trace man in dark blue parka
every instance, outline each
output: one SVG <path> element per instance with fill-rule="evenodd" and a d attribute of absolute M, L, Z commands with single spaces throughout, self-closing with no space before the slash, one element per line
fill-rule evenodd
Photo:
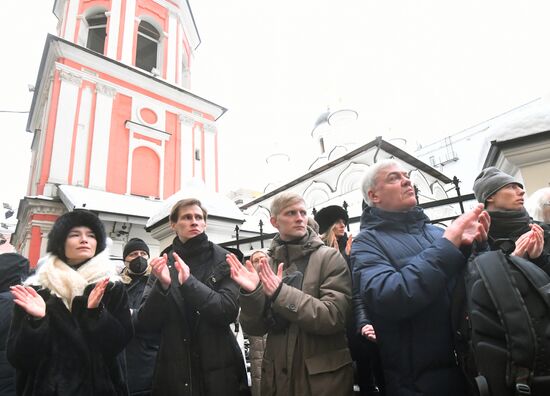
<path fill-rule="evenodd" d="M 364 210 L 361 220 L 361 232 L 353 242 L 351 256 L 355 281 L 354 289 L 364 301 L 370 319 L 373 323 L 380 350 L 386 383 L 386 395 L 391 396 L 462 396 L 466 393 L 464 380 L 455 358 L 450 313 L 451 295 L 457 276 L 464 267 L 473 240 L 486 240 L 489 219 L 481 204 L 456 220 L 445 230 L 430 224 L 428 218 L 417 204 L 415 193 L 407 171 L 396 161 L 384 160 L 370 167 L 363 180 L 362 193 L 369 206 Z"/>

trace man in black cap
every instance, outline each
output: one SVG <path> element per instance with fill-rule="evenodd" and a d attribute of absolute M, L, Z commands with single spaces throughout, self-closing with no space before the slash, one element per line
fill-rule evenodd
<path fill-rule="evenodd" d="M 489 167 L 482 170 L 475 180 L 473 188 L 476 199 L 480 202 L 485 204 L 485 208 L 490 215 L 491 221 L 488 237 L 488 241 L 492 250 L 501 249 L 508 253 L 526 258 L 550 274 L 550 256 L 544 252 L 544 231 L 540 226 L 532 221 L 524 206 L 524 198 L 525 192 L 522 184 L 511 176 L 494 167 Z"/>
<path fill-rule="evenodd" d="M 125 352 L 127 368 L 129 394 L 133 396 L 143 396 L 151 394 L 152 381 L 156 358 L 159 347 L 159 338 L 157 334 L 141 331 L 136 331 L 135 335 L 127 347 Z M 151 271 L 148 262 L 150 251 L 146 243 L 141 238 L 133 238 L 128 241 L 123 250 L 123 258 L 125 267 L 122 273 L 122 279 L 125 284 L 128 295 L 128 300 L 132 315 L 132 319 L 135 325 L 138 310 L 142 300 L 143 292 L 147 283 L 149 275 Z"/>

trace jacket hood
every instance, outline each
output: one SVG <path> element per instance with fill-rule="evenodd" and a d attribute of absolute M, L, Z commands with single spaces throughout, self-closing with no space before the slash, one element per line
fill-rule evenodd
<path fill-rule="evenodd" d="M 9 287 L 20 283 L 27 278 L 29 270 L 29 261 L 24 257 L 16 253 L 5 253 L 0 255 L 0 292 L 9 291 Z"/>
<path fill-rule="evenodd" d="M 379 227 L 386 226 L 405 231 L 409 230 L 411 225 L 415 225 L 421 227 L 430 221 L 424 212 L 422 208 L 417 206 L 406 212 L 397 212 L 387 211 L 374 207 L 366 207 L 361 216 L 360 225 L 360 229 L 375 229 Z"/>
<path fill-rule="evenodd" d="M 283 262 L 287 265 L 294 260 L 312 253 L 324 244 L 318 235 L 308 226 L 306 235 L 298 240 L 290 241 L 282 241 L 279 234 L 276 235 L 268 251 L 268 255 L 274 259 L 276 263 Z"/>

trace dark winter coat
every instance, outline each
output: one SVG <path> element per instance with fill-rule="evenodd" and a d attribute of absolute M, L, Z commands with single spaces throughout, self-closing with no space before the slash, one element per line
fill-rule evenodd
<path fill-rule="evenodd" d="M 74 298 L 70 312 L 61 299 L 44 289 L 38 291 L 46 303 L 46 316 L 38 320 L 30 316 L 20 307 L 16 305 L 8 343 L 8 358 L 17 370 L 17 394 L 22 395 L 80 395 L 84 396 L 105 395 L 128 395 L 124 374 L 118 356 L 130 339 L 133 333 L 126 292 L 121 282 L 109 283 L 98 309 L 87 309 L 88 297 L 95 284 L 87 285 L 83 295 Z"/>
<path fill-rule="evenodd" d="M 153 395 L 170 396 L 200 395 L 213 396 L 223 395 L 232 396 L 249 394 L 243 358 L 235 337 L 229 325 L 235 321 L 239 312 L 238 297 L 238 286 L 230 277 L 226 257 L 227 251 L 208 241 L 204 233 L 187 241 L 183 246 L 183 250 L 176 248 L 182 258 L 190 268 L 191 275 L 183 285 L 179 284 L 177 272 L 173 264 L 172 252 L 177 241 L 165 251 L 170 258 L 169 267 L 172 279 L 171 287 L 166 292 L 152 275 L 144 292 L 144 302 L 139 311 L 137 325 L 138 331 L 160 331 L 161 341 L 153 382 Z"/>
<path fill-rule="evenodd" d="M 158 333 L 149 333 L 142 331 L 136 331 L 134 336 L 128 345 L 125 351 L 129 395 L 134 396 L 151 394 L 153 376 L 157 354 L 159 349 L 160 337 Z M 134 323 L 137 319 L 137 312 L 140 306 L 142 299 L 144 290 L 148 280 L 148 275 L 143 275 L 137 276 L 127 275 L 131 278 L 131 282 L 125 285 L 128 295 L 129 305 L 132 312 L 132 319 Z"/>
<path fill-rule="evenodd" d="M 464 380 L 455 360 L 450 315 L 451 294 L 457 275 L 466 263 L 466 258 L 451 242 L 442 237 L 443 230 L 428 223 L 428 219 L 419 207 L 405 213 L 389 212 L 374 208 L 366 208 L 361 219 L 361 232 L 353 242 L 351 256 L 354 273 L 354 280 L 359 282 L 359 287 L 355 290 L 365 302 L 369 316 L 375 328 L 383 364 L 387 396 L 420 396 L 463 395 Z M 358 323 L 366 318 L 357 318 Z"/>
<path fill-rule="evenodd" d="M 13 309 L 13 297 L 10 292 L 10 286 L 19 284 L 28 276 L 29 264 L 27 259 L 20 255 L 15 253 L 5 253 L 0 256 L 0 396 L 12 396 L 16 394 L 15 385 L 15 370 L 7 360 L 6 351 L 6 347 L 10 324 L 12 319 Z"/>
<path fill-rule="evenodd" d="M 341 396 L 353 394 L 353 378 L 352 363 L 345 334 L 345 326 L 351 310 L 351 278 L 345 261 L 337 250 L 325 246 L 316 234 L 310 231 L 302 239 L 293 243 L 286 243 L 275 237 L 269 250 L 270 264 L 275 272 L 279 263 L 284 263 L 283 282 L 274 300 L 266 296 L 261 284 L 253 293 L 241 293 L 241 321 L 245 333 L 256 336 L 268 335 L 262 364 L 261 395 L 310 396 Z"/>
<path fill-rule="evenodd" d="M 9 291 L 0 292 L 0 396 L 11 396 L 15 395 L 15 370 L 7 360 L 6 351 L 6 344 L 10 325 L 12 317 L 13 308 L 14 304 L 12 295 Z"/>

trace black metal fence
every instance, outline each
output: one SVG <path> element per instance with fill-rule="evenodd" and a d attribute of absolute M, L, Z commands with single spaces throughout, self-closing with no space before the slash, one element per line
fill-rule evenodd
<path fill-rule="evenodd" d="M 459 204 L 461 214 L 442 218 L 431 219 L 431 224 L 443 224 L 454 219 L 465 212 L 463 203 L 475 199 L 474 194 L 461 195 L 458 178 L 455 176 L 453 179 L 454 188 L 457 195 L 454 197 L 418 204 L 424 209 L 428 209 L 451 205 L 454 204 Z M 235 247 L 239 250 L 241 245 L 251 244 L 253 243 L 260 242 L 261 248 L 264 248 L 265 241 L 271 240 L 277 233 L 269 233 L 265 234 L 263 230 L 264 223 L 261 219 L 258 224 L 259 228 L 259 235 L 246 238 L 240 238 L 240 233 L 241 229 L 237 224 L 235 227 L 235 239 L 233 240 L 224 242 L 218 245 L 225 247 Z M 350 224 L 355 224 L 360 222 L 360 216 L 353 217 L 350 217 L 347 228 L 350 229 Z M 345 201 L 343 201 L 342 207 L 347 211 L 349 204 Z M 418 201 L 419 190 L 415 188 L 415 193 Z M 317 211 L 314 207 L 312 210 L 312 214 L 314 217 Z"/>

